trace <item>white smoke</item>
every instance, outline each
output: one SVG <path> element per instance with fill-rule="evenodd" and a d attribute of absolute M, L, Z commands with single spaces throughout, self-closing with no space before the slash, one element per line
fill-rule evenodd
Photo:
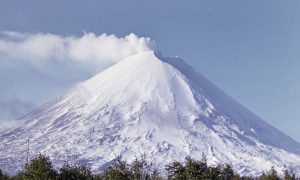
<path fill-rule="evenodd" d="M 35 65 L 42 66 L 45 62 L 54 60 L 71 61 L 83 64 L 98 65 L 100 69 L 101 66 L 117 62 L 127 57 L 141 52 L 150 50 L 154 48 L 154 42 L 150 40 L 150 38 L 139 37 L 134 34 L 130 34 L 124 37 L 119 38 L 114 35 L 109 35 L 105 34 L 97 35 L 93 33 L 84 33 L 81 37 L 71 36 L 65 36 L 65 37 L 53 34 L 40 33 L 36 34 L 30 34 L 6 31 L 1 33 L 3 36 L 0 40 L 0 56 L 10 59 L 22 61 L 27 61 Z"/>
<path fill-rule="evenodd" d="M 28 110 L 41 104 L 50 99 L 63 93 L 69 88 L 77 82 L 82 81 L 99 72 L 111 65 L 116 63 L 127 57 L 146 51 L 155 49 L 155 43 L 150 38 L 140 37 L 134 34 L 130 34 L 124 37 L 120 37 L 105 34 L 97 35 L 93 33 L 85 33 L 81 36 L 64 36 L 46 33 L 38 33 L 32 34 L 8 31 L 0 32 L 0 105 L 1 109 L 0 121 L 7 121 L 7 119 L 16 119 L 27 112 Z"/>

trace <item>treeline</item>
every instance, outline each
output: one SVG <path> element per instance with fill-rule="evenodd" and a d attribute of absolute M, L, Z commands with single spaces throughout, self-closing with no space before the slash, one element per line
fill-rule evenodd
<path fill-rule="evenodd" d="M 127 163 L 118 159 L 105 172 L 98 174 L 92 173 L 90 168 L 85 165 L 72 164 L 67 162 L 59 169 L 55 169 L 49 157 L 43 155 L 39 155 L 31 160 L 30 163 L 26 164 L 24 170 L 13 176 L 6 175 L 0 168 L 0 180 L 74 180 L 146 180 L 157 180 L 164 179 L 187 180 L 200 180 L 204 179 L 219 180 L 246 180 L 250 179 L 267 180 L 277 180 L 281 179 L 275 169 L 273 168 L 263 174 L 259 177 L 247 177 L 238 175 L 229 164 L 214 166 L 209 166 L 205 157 L 198 161 L 188 157 L 184 163 L 178 162 L 173 162 L 166 166 L 165 170 L 166 174 L 160 174 L 158 169 L 155 169 L 152 164 L 147 163 L 145 160 L 136 160 L 130 164 Z M 296 179 L 295 174 L 287 170 L 285 170 L 283 180 L 292 180 Z"/>

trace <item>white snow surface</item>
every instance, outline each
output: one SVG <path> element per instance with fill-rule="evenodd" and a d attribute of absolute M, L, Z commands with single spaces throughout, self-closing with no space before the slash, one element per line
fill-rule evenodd
<path fill-rule="evenodd" d="M 127 58 L 80 84 L 65 95 L 53 100 L 25 116 L 19 120 L 25 123 L 19 128 L 13 128 L 0 132 L 0 166 L 5 172 L 14 173 L 23 168 L 26 161 L 27 145 L 27 139 L 30 138 L 30 158 L 40 153 L 50 156 L 56 166 L 60 166 L 66 161 L 89 164 L 94 172 L 102 171 L 119 157 L 129 162 L 142 156 L 163 171 L 166 164 L 175 160 L 183 161 L 188 156 L 199 160 L 204 152 L 210 164 L 227 163 L 232 164 L 236 171 L 244 175 L 257 175 L 273 166 L 280 172 L 286 168 L 291 169 L 298 174 L 300 173 L 300 144 L 267 123 L 228 96 L 178 58 L 165 58 L 151 50 Z"/>

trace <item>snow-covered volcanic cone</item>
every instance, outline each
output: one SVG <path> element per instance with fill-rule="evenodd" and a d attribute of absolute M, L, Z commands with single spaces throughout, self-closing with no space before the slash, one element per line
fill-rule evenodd
<path fill-rule="evenodd" d="M 151 51 L 147 51 L 127 58 L 109 68 L 77 86 L 64 96 L 53 100 L 25 116 L 20 120 L 25 122 L 22 127 L 7 130 L 0 133 L 0 167 L 7 172 L 14 172 L 23 167 L 26 160 L 27 146 L 27 139 L 30 139 L 30 157 L 42 153 L 50 156 L 56 165 L 60 165 L 66 160 L 90 164 L 94 171 L 100 171 L 111 163 L 115 158 L 121 157 L 129 162 L 137 157 L 144 155 L 147 159 L 163 169 L 166 164 L 174 160 L 183 160 L 187 156 L 198 159 L 202 157 L 202 153 L 206 154 L 209 163 L 231 163 L 239 173 L 250 175 L 256 175 L 272 166 L 281 171 L 285 166 L 300 174 L 300 144 L 271 126 L 231 98 L 179 59 L 164 58 Z"/>

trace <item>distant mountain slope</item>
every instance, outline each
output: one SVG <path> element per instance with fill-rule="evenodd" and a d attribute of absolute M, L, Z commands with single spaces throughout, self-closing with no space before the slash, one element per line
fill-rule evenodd
<path fill-rule="evenodd" d="M 187 156 L 194 158 L 201 158 L 203 152 L 207 156 L 209 163 L 231 163 L 238 172 L 245 175 L 256 175 L 272 166 L 280 170 L 287 167 L 300 174 L 300 144 L 268 124 L 224 93 L 179 59 L 164 58 L 152 51 L 148 51 L 127 58 L 79 85 L 64 96 L 51 101 L 21 119 L 26 123 L 20 128 L 11 129 L 0 133 L 0 167 L 7 171 L 16 171 L 25 163 L 27 148 L 27 139 L 30 138 L 30 156 L 43 152 L 50 156 L 56 165 L 60 165 L 66 160 L 91 164 L 94 171 L 100 171 L 105 168 L 118 157 L 131 161 L 143 155 L 147 159 L 163 169 L 165 164 L 174 160 L 183 160 Z"/>

